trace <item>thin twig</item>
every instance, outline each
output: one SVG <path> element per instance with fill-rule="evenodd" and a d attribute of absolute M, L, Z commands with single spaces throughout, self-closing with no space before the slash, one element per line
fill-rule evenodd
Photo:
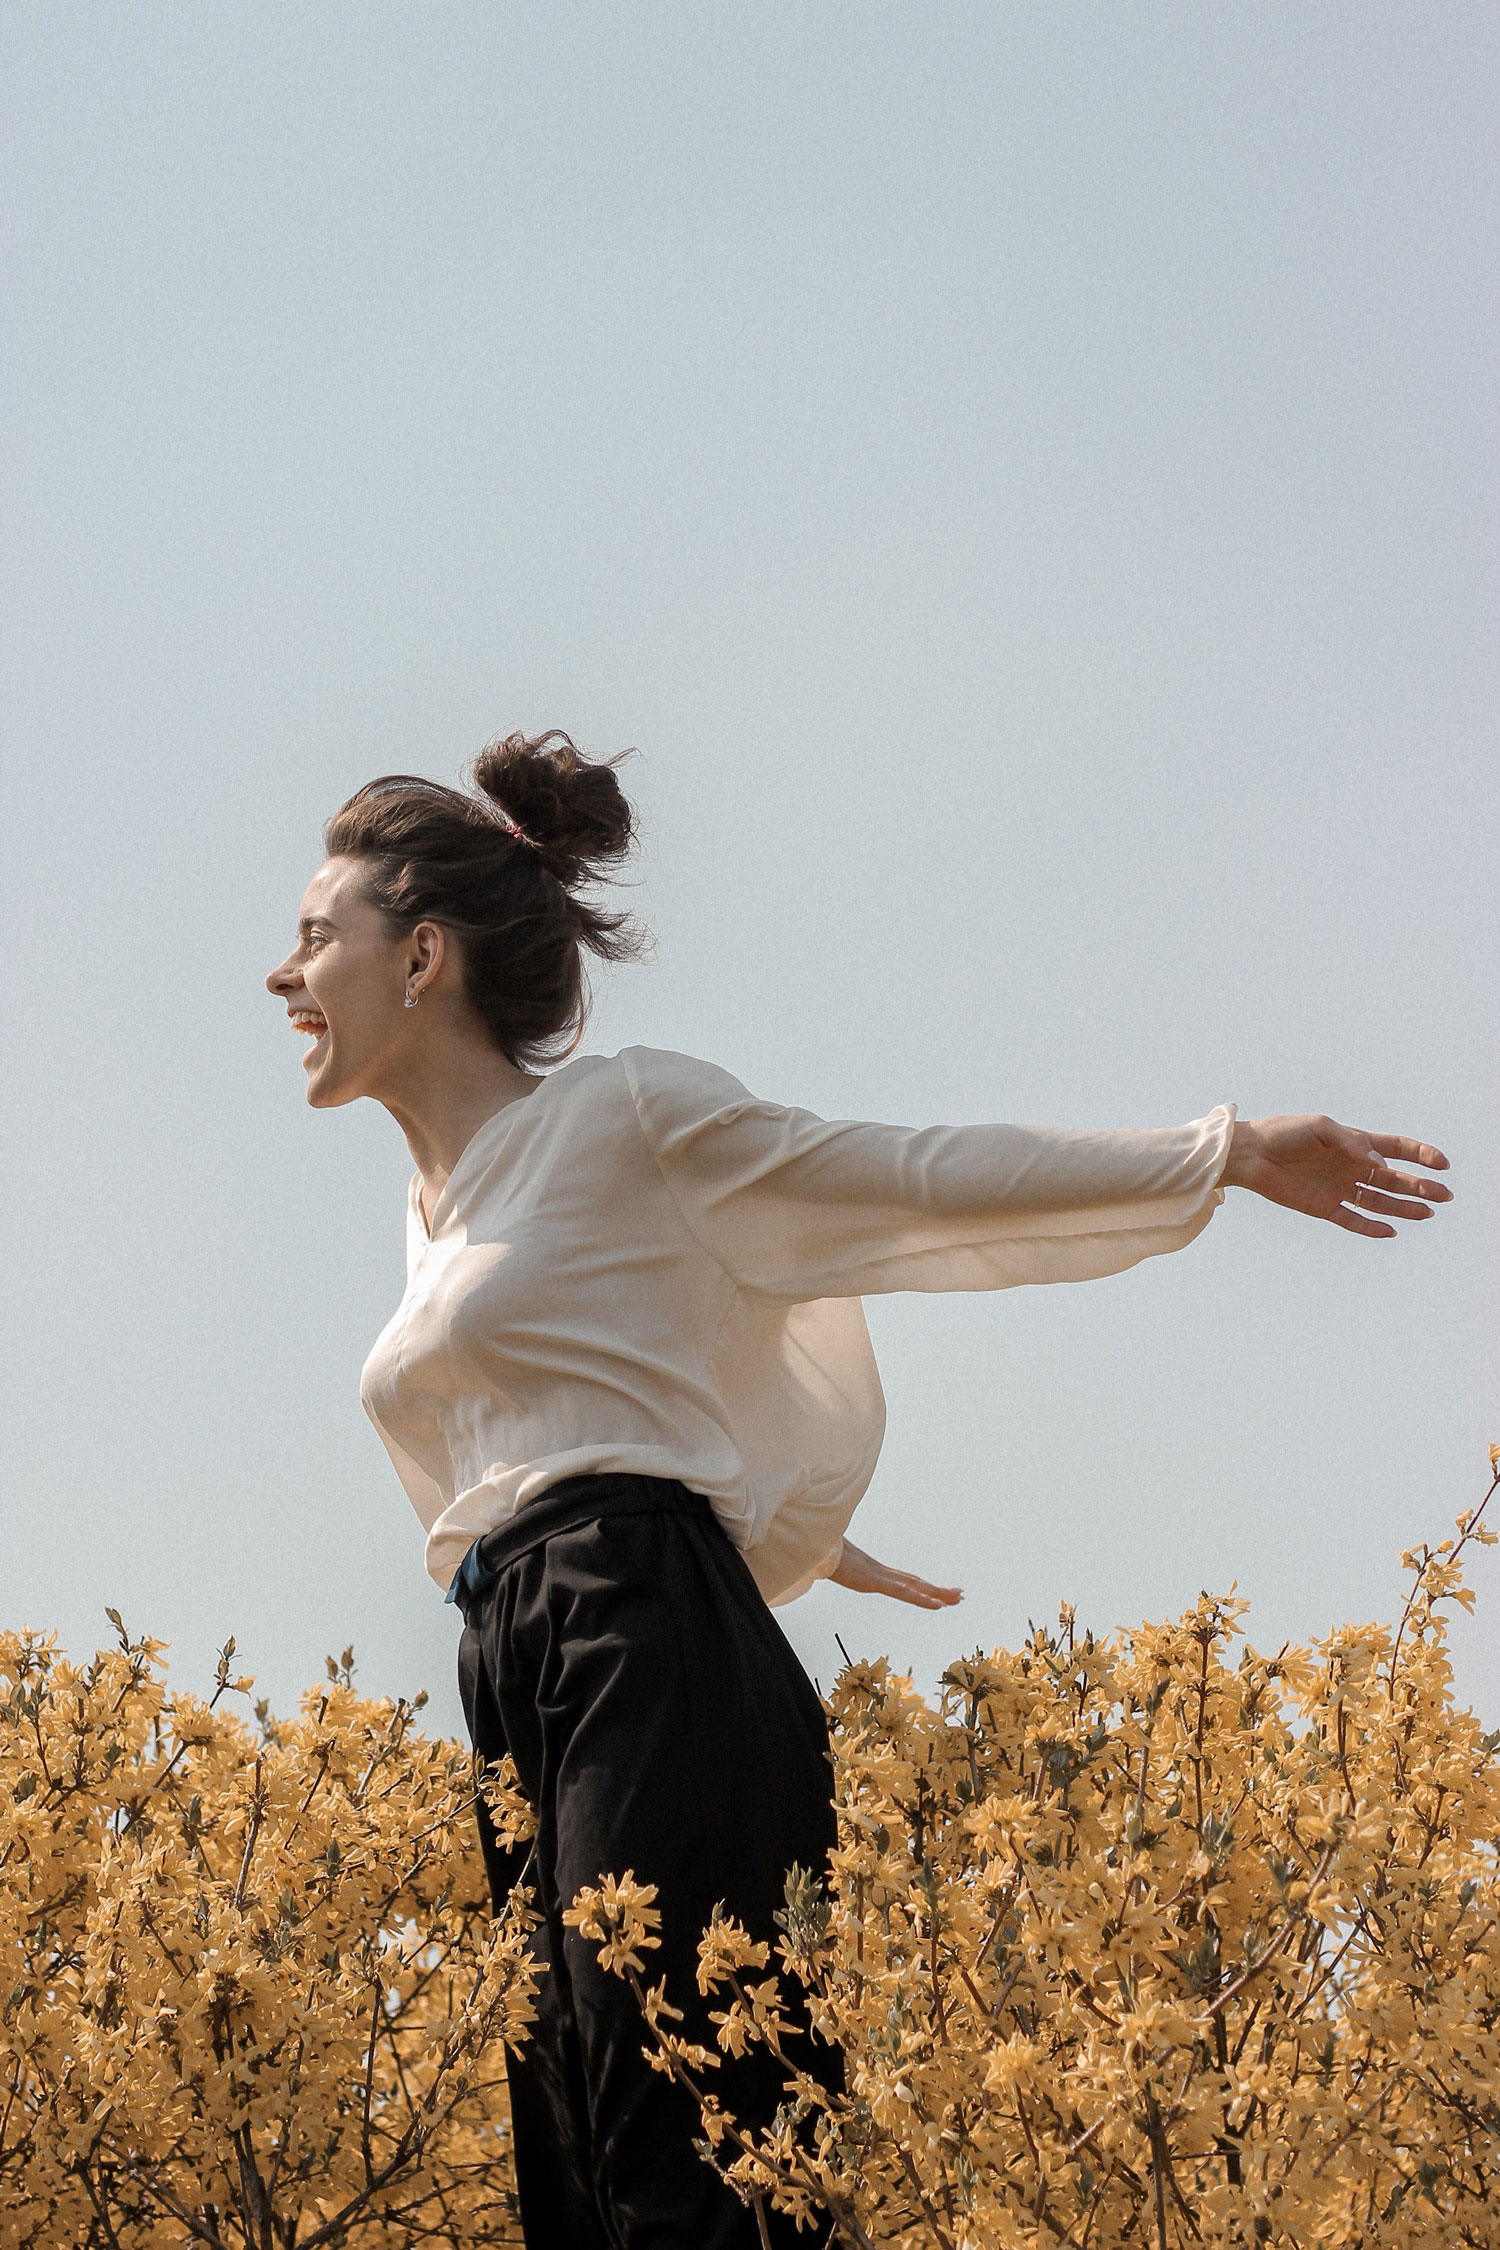
<path fill-rule="evenodd" d="M 1294 1908 L 1263 1953 L 1209 2004 L 1205 2012 L 1206 2020 L 1212 2020 L 1277 1955 L 1288 1936 L 1306 1918 L 1309 1908 L 1308 1901 Z M 1336 1845 L 1330 1843 L 1309 1882 L 1309 1902 L 1312 1890 L 1325 1876 L 1335 1854 Z"/>
<path fill-rule="evenodd" d="M 262 1791 L 262 1759 L 257 1755 L 254 1768 L 250 1820 L 240 1868 L 231 1903 L 236 1911 L 242 1907 L 250 1866 L 266 1808 L 267 1801 Z"/>
<path fill-rule="evenodd" d="M 1424 1548 L 1422 1562 L 1417 1572 L 1394 1639 L 1388 1666 L 1387 1702 L 1394 1700 L 1397 1659 L 1402 1638 L 1415 1608 L 1430 1566 L 1439 1557 Z M 1470 1514 L 1459 1539 L 1445 1559 L 1450 1563 L 1456 1562 L 1473 1533 L 1500 1481 L 1500 1461 L 1496 1461 L 1490 1486 L 1476 1509 Z"/>

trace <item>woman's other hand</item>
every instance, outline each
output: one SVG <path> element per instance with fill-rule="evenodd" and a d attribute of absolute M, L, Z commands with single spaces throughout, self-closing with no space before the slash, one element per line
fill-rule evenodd
<path fill-rule="evenodd" d="M 880 1594 L 929 1610 L 951 1606 L 963 1599 L 962 1588 L 937 1586 L 913 1574 L 895 1569 L 876 1560 L 845 1538 L 839 1567 L 831 1574 L 833 1582 L 857 1592 Z"/>
<path fill-rule="evenodd" d="M 1322 1115 L 1237 1121 L 1221 1185 L 1243 1187 L 1285 1207 L 1332 1221 L 1348 1230 L 1374 1238 L 1391 1238 L 1397 1230 L 1385 1220 L 1429 1218 L 1433 1205 L 1451 1200 L 1452 1191 L 1444 1184 L 1390 1168 L 1389 1159 L 1431 1170 L 1448 1169 L 1448 1158 L 1432 1145 L 1399 1135 L 1372 1134 L 1343 1126 Z"/>

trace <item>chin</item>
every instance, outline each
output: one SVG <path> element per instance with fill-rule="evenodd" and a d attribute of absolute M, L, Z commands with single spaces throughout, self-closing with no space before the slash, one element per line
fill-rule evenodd
<path fill-rule="evenodd" d="M 316 1109 L 329 1109 L 348 1105 L 358 1097 L 357 1090 L 339 1084 L 336 1080 L 330 1083 L 315 1076 L 307 1085 L 305 1095 L 307 1105 Z"/>

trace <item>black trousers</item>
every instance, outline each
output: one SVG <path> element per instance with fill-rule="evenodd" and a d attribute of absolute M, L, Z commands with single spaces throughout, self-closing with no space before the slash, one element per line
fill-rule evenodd
<path fill-rule="evenodd" d="M 531 1876 L 543 1920 L 535 1941 L 545 1967 L 536 2026 L 522 2056 L 507 2058 L 518 2177 L 527 2250 L 760 2250 L 757 2220 L 693 2149 L 702 2132 L 693 2098 L 643 2059 L 647 2033 L 628 1983 L 599 1969 L 595 1947 L 560 1921 L 580 1886 L 627 1871 L 658 1886 L 662 1947 L 646 1956 L 646 1983 L 667 1977 L 668 1998 L 687 2015 L 679 2030 L 712 2048 L 714 2031 L 695 1985 L 696 1943 L 719 1901 L 756 1936 L 773 1942 L 789 1866 L 823 1868 L 835 1838 L 826 1725 L 818 1698 L 742 1561 L 701 1497 L 664 1480 L 609 1475 L 566 1480 L 483 1541 L 469 1562 L 459 1680 L 473 1746 L 488 1760 L 509 1751 L 539 1821 Z M 759 2051 L 708 2074 L 714 2093 L 743 2120 L 767 2123 L 783 2097 L 780 2069 Z M 496 1908 L 522 1872 L 525 1852 L 503 1852 L 481 1811 L 480 1832 Z M 804 2033 L 797 2059 L 831 2084 L 839 2081 L 840 2056 Z M 817 2241 L 766 2211 L 772 2244 Z"/>

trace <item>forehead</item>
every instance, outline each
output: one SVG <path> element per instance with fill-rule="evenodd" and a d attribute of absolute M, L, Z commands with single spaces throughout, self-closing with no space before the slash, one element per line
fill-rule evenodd
<path fill-rule="evenodd" d="M 352 919 L 357 914 L 368 914 L 374 911 L 363 892 L 360 867 L 352 859 L 336 857 L 324 863 L 311 878 L 301 901 L 300 918 L 303 922 L 321 918 L 340 920 Z"/>

